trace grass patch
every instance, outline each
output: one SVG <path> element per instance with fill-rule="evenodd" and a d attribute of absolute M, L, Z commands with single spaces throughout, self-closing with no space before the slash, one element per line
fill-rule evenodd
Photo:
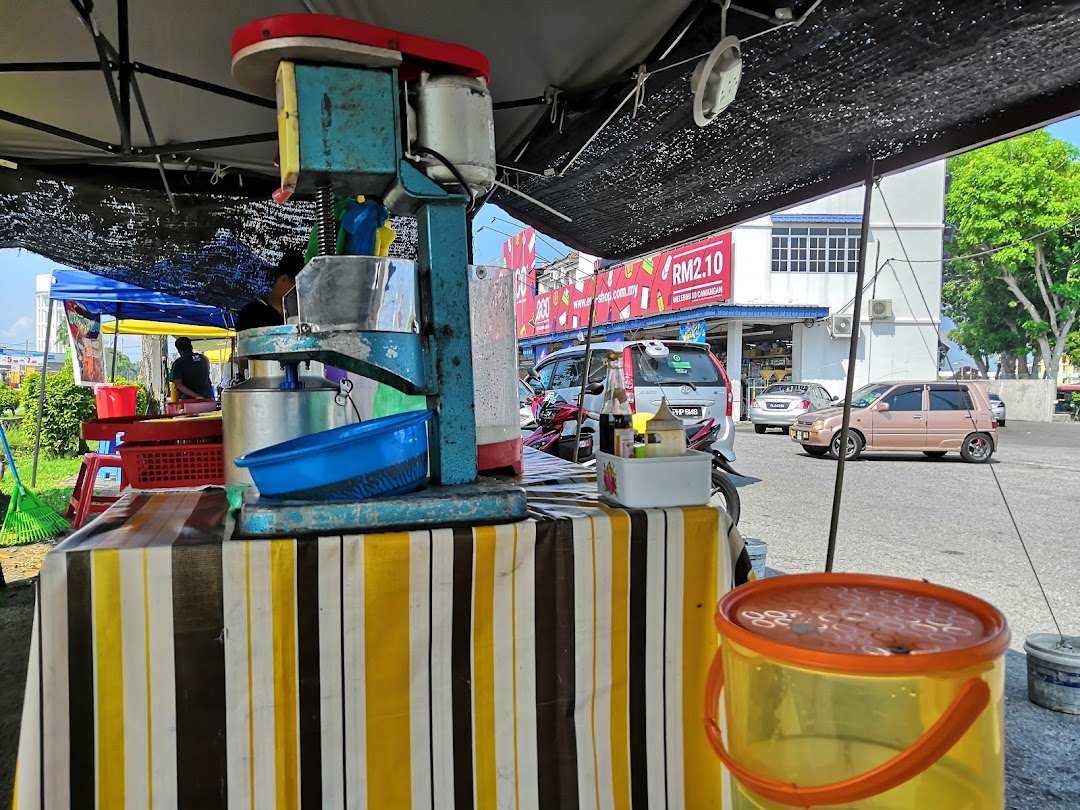
<path fill-rule="evenodd" d="M 32 470 L 32 459 L 15 459 L 24 484 L 30 489 L 49 507 L 62 516 L 66 511 L 72 492 L 72 486 L 62 486 L 62 482 L 78 473 L 81 463 L 81 457 L 74 458 L 39 458 L 37 482 L 36 487 L 30 487 L 30 474 Z M 0 482 L 0 493 L 10 496 L 15 484 L 14 475 L 8 469 Z"/>

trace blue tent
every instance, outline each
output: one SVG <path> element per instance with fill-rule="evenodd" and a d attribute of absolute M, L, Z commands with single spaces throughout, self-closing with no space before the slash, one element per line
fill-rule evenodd
<path fill-rule="evenodd" d="M 183 324 L 233 328 L 236 315 L 231 311 L 181 298 L 78 270 L 58 269 L 53 272 L 54 282 L 49 293 L 50 299 L 77 302 L 94 314 L 103 314 L 126 319 L 138 319 Z"/>

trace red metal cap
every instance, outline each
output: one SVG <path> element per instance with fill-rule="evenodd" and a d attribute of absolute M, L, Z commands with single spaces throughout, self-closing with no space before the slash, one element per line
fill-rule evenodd
<path fill-rule="evenodd" d="M 855 673 L 890 673 L 936 671 L 963 667 L 1000 656 L 1008 646 L 1009 634 L 1003 615 L 989 604 L 966 593 L 928 583 L 881 576 L 852 574 L 804 574 L 770 578 L 739 587 L 725 596 L 718 605 L 716 622 L 719 634 L 747 648 L 784 662 Z"/>
<path fill-rule="evenodd" d="M 403 55 L 402 76 L 406 79 L 414 78 L 422 70 L 444 74 L 449 73 L 490 79 L 490 65 L 485 55 L 470 48 L 388 29 L 341 17 L 310 14 L 293 14 L 270 17 L 253 21 L 237 30 L 231 40 L 232 57 L 236 57 L 239 52 L 256 44 L 282 38 L 323 38 L 392 51 L 398 51 Z"/>

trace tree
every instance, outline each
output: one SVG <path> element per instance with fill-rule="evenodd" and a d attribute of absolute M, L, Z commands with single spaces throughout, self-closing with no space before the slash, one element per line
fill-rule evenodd
<path fill-rule="evenodd" d="M 0 416 L 9 411 L 13 416 L 20 404 L 20 398 L 18 393 L 5 382 L 0 382 Z"/>
<path fill-rule="evenodd" d="M 947 267 L 942 293 L 945 314 L 954 320 L 956 327 L 948 333 L 949 338 L 970 355 L 984 378 L 990 378 L 990 357 L 996 354 L 1008 357 L 1026 357 L 1029 352 L 1029 339 L 1017 323 L 1019 319 L 1018 304 L 1004 285 L 994 280 L 972 279 L 961 274 L 950 273 Z"/>
<path fill-rule="evenodd" d="M 958 322 L 957 332 L 985 357 L 991 351 L 1014 353 L 1028 347 L 1043 361 L 1045 376 L 1056 378 L 1070 333 L 1076 324 L 1080 300 L 1080 151 L 1040 130 L 950 159 L 951 186 L 946 198 L 947 218 L 958 227 L 954 252 L 963 258 L 950 260 L 943 291 L 947 310 Z"/>
<path fill-rule="evenodd" d="M 139 367 L 123 352 L 116 351 L 116 381 L 129 381 L 134 382 L 138 381 L 141 371 Z M 111 375 L 112 369 L 113 348 L 110 346 L 105 348 L 104 355 L 105 366 L 107 373 Z"/>
<path fill-rule="evenodd" d="M 1066 342 L 1066 346 L 1065 355 L 1073 365 L 1080 365 L 1080 330 L 1071 332 Z"/>
<path fill-rule="evenodd" d="M 38 402 L 40 386 L 40 373 L 36 370 L 30 370 L 22 376 L 20 384 L 20 396 L 25 415 L 36 419 L 38 408 Z"/>
<path fill-rule="evenodd" d="M 62 370 L 47 376 L 44 410 L 41 422 L 41 446 L 50 454 L 59 455 L 78 446 L 82 421 L 95 418 L 97 413 L 95 396 L 92 388 L 76 385 L 74 378 L 72 362 L 69 357 Z"/>

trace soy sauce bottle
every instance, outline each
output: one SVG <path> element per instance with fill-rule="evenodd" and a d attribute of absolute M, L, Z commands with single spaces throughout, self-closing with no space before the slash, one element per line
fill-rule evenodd
<path fill-rule="evenodd" d="M 622 369 L 622 354 L 617 352 L 609 352 L 606 361 L 607 370 L 604 391 L 604 397 L 599 420 L 599 451 L 621 457 L 633 457 L 634 433 L 632 422 L 632 415 Z"/>

